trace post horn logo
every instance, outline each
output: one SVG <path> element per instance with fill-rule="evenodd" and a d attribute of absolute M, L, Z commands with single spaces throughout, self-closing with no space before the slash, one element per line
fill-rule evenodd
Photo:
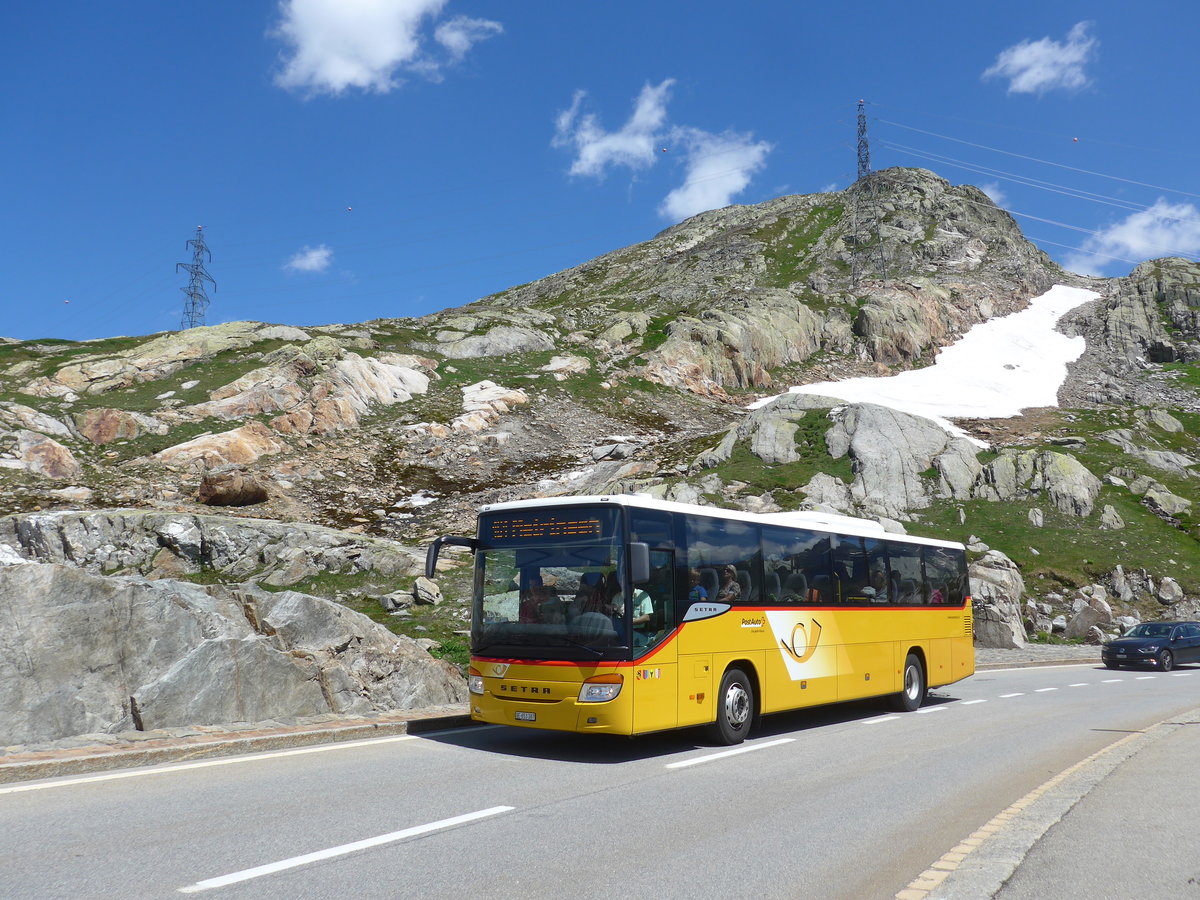
<path fill-rule="evenodd" d="M 797 623 L 794 627 L 790 637 L 790 642 L 781 640 L 781 645 L 786 652 L 799 663 L 803 663 L 812 657 L 817 647 L 822 629 L 819 623 L 814 619 L 810 622 L 812 631 L 810 636 L 803 623 Z"/>

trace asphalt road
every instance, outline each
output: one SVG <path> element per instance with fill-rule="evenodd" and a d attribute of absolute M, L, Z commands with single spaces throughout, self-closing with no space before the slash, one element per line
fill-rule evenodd
<path fill-rule="evenodd" d="M 1113 672 L 1089 665 L 985 672 L 936 692 L 917 713 L 891 714 L 877 704 L 858 703 L 768 718 L 752 740 L 730 752 L 686 731 L 631 740 L 482 727 L 0 787 L 0 897 L 181 897 L 181 892 L 215 898 L 454 897 L 622 897 L 891 898 L 963 837 L 1048 779 L 1124 736 L 1199 704 L 1200 666 L 1171 673 Z"/>

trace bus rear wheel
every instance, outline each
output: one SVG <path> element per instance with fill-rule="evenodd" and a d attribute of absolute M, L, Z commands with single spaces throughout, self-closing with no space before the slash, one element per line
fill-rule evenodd
<path fill-rule="evenodd" d="M 738 744 L 745 740 L 754 718 L 755 706 L 753 686 L 745 672 L 737 668 L 730 668 L 723 676 L 717 698 L 717 716 L 715 724 L 709 729 L 714 741 L 728 745 Z"/>
<path fill-rule="evenodd" d="M 919 708 L 924 700 L 926 692 L 926 679 L 922 663 L 917 655 L 910 653 L 906 657 L 903 676 L 903 689 L 892 697 L 892 707 L 898 711 L 913 711 Z"/>

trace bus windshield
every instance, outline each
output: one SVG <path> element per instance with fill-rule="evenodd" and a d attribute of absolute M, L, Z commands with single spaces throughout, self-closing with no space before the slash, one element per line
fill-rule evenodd
<path fill-rule="evenodd" d="M 472 652 L 479 655 L 588 660 L 628 658 L 629 652 L 629 617 L 620 510 L 609 507 L 506 512 L 480 516 L 480 544 L 476 559 L 471 638 Z"/>

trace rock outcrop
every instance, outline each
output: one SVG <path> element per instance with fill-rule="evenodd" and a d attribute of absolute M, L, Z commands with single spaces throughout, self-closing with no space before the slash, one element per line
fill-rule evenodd
<path fill-rule="evenodd" d="M 113 510 L 102 512 L 59 512 L 0 517 L 0 549 L 7 548 L 23 560 L 74 566 L 93 572 L 152 574 L 169 563 L 175 571 L 215 570 L 233 579 L 255 578 L 270 579 L 277 585 L 293 584 L 318 572 L 373 572 L 391 576 L 415 576 L 423 570 L 423 557 L 395 542 L 342 532 L 319 526 L 254 519 L 127 510 Z"/>
<path fill-rule="evenodd" d="M 84 733 L 109 733 L 180 726 L 255 721 L 330 713 L 348 714 L 458 702 L 466 698 L 465 684 L 456 667 L 432 657 L 409 638 L 399 637 L 336 603 L 294 592 L 272 594 L 254 587 L 227 588 L 130 577 L 102 577 L 62 565 L 23 563 L 0 568 L 0 647 L 0 744 L 47 741 Z"/>

